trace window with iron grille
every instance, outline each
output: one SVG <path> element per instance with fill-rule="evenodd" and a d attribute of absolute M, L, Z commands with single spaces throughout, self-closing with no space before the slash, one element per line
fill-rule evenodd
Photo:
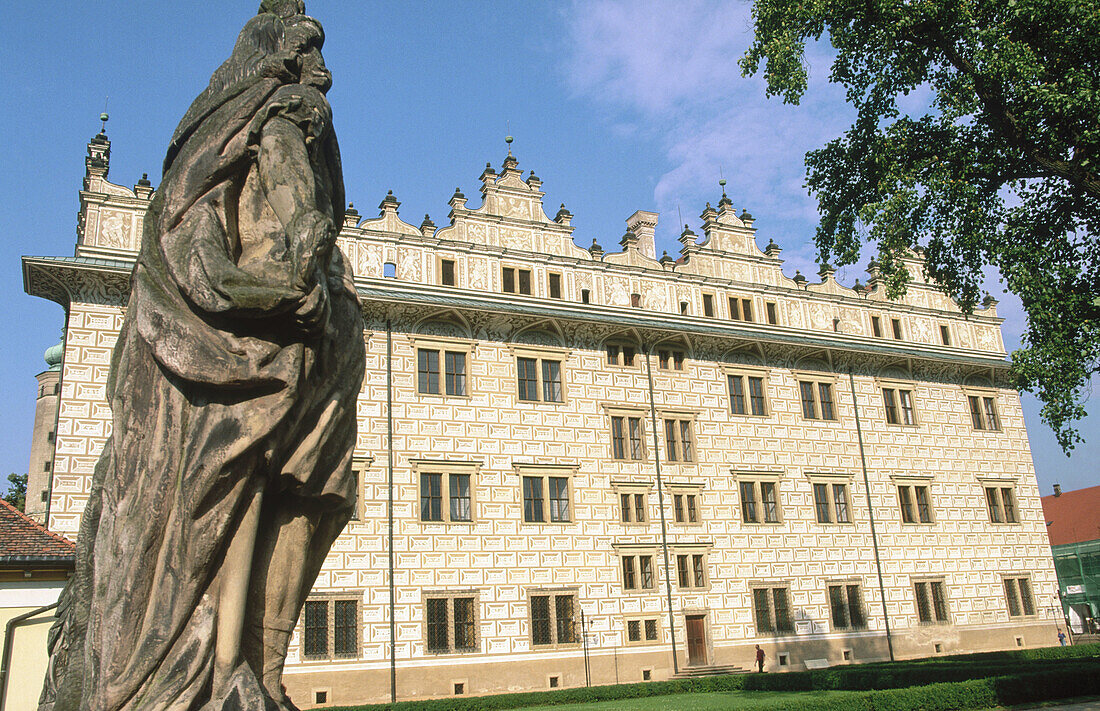
<path fill-rule="evenodd" d="M 789 604 L 789 587 L 754 587 L 752 591 L 754 613 L 757 635 L 794 632 L 794 630 Z"/>
<path fill-rule="evenodd" d="M 540 358 L 518 357 L 517 362 L 518 399 L 525 401 L 563 402 L 563 389 L 562 384 L 561 361 Z"/>
<path fill-rule="evenodd" d="M 664 419 L 666 439 L 666 457 L 669 462 L 692 462 L 695 458 L 692 433 L 692 421 L 688 419 Z"/>
<path fill-rule="evenodd" d="M 832 382 L 804 381 L 799 381 L 799 390 L 803 417 L 808 420 L 837 420 L 834 403 Z"/>
<path fill-rule="evenodd" d="M 866 627 L 866 619 L 864 614 L 861 589 L 859 584 L 847 583 L 828 585 L 828 592 L 833 629 L 861 629 Z"/>
<path fill-rule="evenodd" d="M 302 654 L 304 659 L 329 659 L 354 658 L 358 656 L 359 640 L 359 599 L 325 598 L 314 598 L 306 601 L 302 614 Z"/>
<path fill-rule="evenodd" d="M 524 511 L 524 522 L 541 523 L 548 521 L 554 523 L 571 522 L 569 490 L 569 478 L 545 475 L 523 475 L 522 480 L 522 488 Z"/>
<path fill-rule="evenodd" d="M 728 374 L 728 382 L 730 397 L 730 405 L 732 414 L 742 415 L 767 416 L 767 411 L 765 393 L 765 384 L 763 376 L 736 374 Z"/>
<path fill-rule="evenodd" d="M 1013 486 L 986 486 L 984 488 L 990 523 L 997 523 L 1016 524 L 1020 522 L 1017 513 L 1017 509 Z"/>
<path fill-rule="evenodd" d="M 477 651 L 477 596 L 472 593 L 428 593 L 425 598 L 425 627 L 426 649 L 429 653 L 441 654 L 450 653 L 464 653 Z"/>
<path fill-rule="evenodd" d="M 930 502 L 929 487 L 922 485 L 899 485 L 898 490 L 900 511 L 903 523 L 932 523 L 932 514 Z"/>
<path fill-rule="evenodd" d="M 1010 617 L 1031 616 L 1036 614 L 1030 579 L 1026 577 L 1005 577 L 1003 582 Z"/>
<path fill-rule="evenodd" d="M 579 642 L 579 635 L 577 630 L 576 613 L 577 597 L 575 592 L 531 592 L 530 599 L 532 646 L 571 645 Z"/>
<path fill-rule="evenodd" d="M 778 499 L 777 481 L 758 481 L 744 480 L 739 482 L 740 498 L 742 519 L 743 523 L 780 523 Z"/>
<path fill-rule="evenodd" d="M 820 523 L 851 523 L 848 491 L 848 485 L 841 483 L 813 483 L 813 490 L 816 519 Z"/>
<path fill-rule="evenodd" d="M 628 644 L 642 644 L 658 641 L 658 620 L 655 618 L 643 618 L 641 619 L 630 619 L 626 621 L 626 640 Z"/>
<path fill-rule="evenodd" d="M 882 390 L 885 414 L 887 423 L 894 425 L 904 425 L 911 426 L 916 425 L 915 413 L 911 390 L 884 387 Z"/>
<path fill-rule="evenodd" d="M 918 619 L 922 624 L 942 624 L 950 622 L 943 580 L 934 580 L 930 581 L 914 581 L 915 600 Z"/>
<path fill-rule="evenodd" d="M 612 455 L 614 459 L 639 461 L 645 459 L 643 418 L 639 416 L 621 415 L 612 415 L 611 422 Z"/>

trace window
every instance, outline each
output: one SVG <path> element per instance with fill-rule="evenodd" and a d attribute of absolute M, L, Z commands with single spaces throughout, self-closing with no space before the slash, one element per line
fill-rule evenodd
<path fill-rule="evenodd" d="M 882 392 L 887 424 L 898 425 L 916 425 L 912 394 L 911 390 L 883 387 Z"/>
<path fill-rule="evenodd" d="M 583 304 L 590 304 L 590 289 L 581 289 L 581 300 Z"/>
<path fill-rule="evenodd" d="M 688 315 L 689 311 L 689 302 L 685 301 L 680 301 L 680 315 Z"/>
<path fill-rule="evenodd" d="M 851 523 L 848 498 L 848 485 L 843 483 L 818 483 L 814 482 L 813 489 L 816 518 L 819 523 Z"/>
<path fill-rule="evenodd" d="M 900 319 L 894 318 L 891 321 L 892 330 L 893 334 L 893 338 L 897 340 L 902 340 L 902 327 Z"/>
<path fill-rule="evenodd" d="M 991 523 L 1000 523 L 1015 524 L 1019 521 L 1013 487 L 1007 487 L 985 486 L 986 502 Z"/>
<path fill-rule="evenodd" d="M 440 272 L 441 284 L 447 286 L 456 286 L 455 267 L 455 260 L 441 259 L 440 262 Z"/>
<path fill-rule="evenodd" d="M 714 297 L 710 294 L 702 294 L 704 316 L 709 317 L 714 317 Z"/>
<path fill-rule="evenodd" d="M 936 580 L 932 581 L 918 581 L 914 583 L 916 608 L 919 621 L 923 624 L 941 624 L 950 622 L 949 618 L 943 580 Z"/>
<path fill-rule="evenodd" d="M 523 475 L 522 483 L 524 522 L 539 523 L 548 521 L 545 515 L 549 514 L 549 522 L 556 523 L 570 522 L 569 478 L 564 476 L 536 475 Z"/>
<path fill-rule="evenodd" d="M 47 442 L 51 444 L 54 443 L 55 439 L 55 432 L 53 431 L 49 431 L 47 435 Z"/>
<path fill-rule="evenodd" d="M 552 273 L 548 273 L 548 292 L 549 298 L 558 299 L 562 299 L 562 278 L 561 274 L 550 272 Z"/>
<path fill-rule="evenodd" d="M 522 269 L 511 267 L 502 267 L 502 291 L 509 293 L 517 293 L 527 295 L 532 295 L 532 272 L 528 269 Z"/>
<path fill-rule="evenodd" d="M 44 462 L 43 467 L 43 471 L 47 473 L 51 471 L 52 463 L 50 460 L 48 460 Z"/>
<path fill-rule="evenodd" d="M 577 600 L 576 593 L 570 592 L 544 593 L 532 593 L 530 597 L 532 646 L 539 646 L 576 644 L 579 640 L 575 625 L 576 608 Z"/>
<path fill-rule="evenodd" d="M 914 485 L 904 484 L 898 486 L 899 504 L 903 523 L 932 523 L 932 515 L 930 503 L 929 487 L 925 485 Z"/>
<path fill-rule="evenodd" d="M 995 399 L 992 395 L 968 395 L 972 425 L 975 430 L 986 430 L 999 431 L 1001 428 Z"/>
<path fill-rule="evenodd" d="M 731 410 L 732 414 L 743 415 L 750 414 L 756 416 L 765 416 L 767 412 L 763 375 L 735 374 L 728 375 L 728 383 L 730 395 Z"/>
<path fill-rule="evenodd" d="M 658 618 L 645 618 L 643 619 L 630 619 L 626 621 L 626 640 L 628 644 L 655 642 L 659 639 Z"/>
<path fill-rule="evenodd" d="M 753 321 L 752 299 L 742 299 L 732 296 L 728 298 L 730 319 L 735 320 L 741 320 L 749 322 Z"/>
<path fill-rule="evenodd" d="M 561 361 L 543 358 L 517 357 L 518 399 L 526 401 L 563 402 L 563 389 L 562 384 Z"/>
<path fill-rule="evenodd" d="M 471 522 L 472 517 L 471 475 L 467 473 L 445 473 L 420 472 L 420 520 L 426 522 Z M 444 485 L 445 481 L 447 485 L 447 507 L 444 506 Z"/>
<path fill-rule="evenodd" d="M 441 370 L 440 366 L 442 360 L 442 388 L 447 396 L 466 396 L 467 352 L 417 348 L 417 386 L 419 394 L 441 394 Z"/>
<path fill-rule="evenodd" d="M 630 298 L 631 302 L 631 306 L 634 308 L 640 308 L 642 304 L 641 303 L 641 294 L 637 293 L 632 293 Z"/>
<path fill-rule="evenodd" d="M 740 481 L 739 485 L 742 521 L 746 523 L 780 523 L 777 489 L 777 483 L 773 481 Z"/>
<path fill-rule="evenodd" d="M 688 419 L 664 419 L 666 442 L 666 457 L 669 462 L 693 462 L 695 458 L 692 434 L 692 421 Z"/>
<path fill-rule="evenodd" d="M 881 320 L 879 316 L 871 316 L 872 333 L 874 337 L 882 337 L 882 333 Z"/>
<path fill-rule="evenodd" d="M 828 593 L 833 629 L 861 629 L 867 626 L 863 610 L 861 590 L 859 584 L 829 584 Z"/>
<path fill-rule="evenodd" d="M 794 628 L 789 605 L 789 589 L 785 587 L 761 587 L 752 589 L 753 603 L 757 634 L 782 633 L 794 632 Z"/>
<path fill-rule="evenodd" d="M 806 420 L 837 420 L 834 404 L 832 383 L 825 382 L 799 381 L 800 395 L 803 415 Z"/>
<path fill-rule="evenodd" d="M 673 370 L 684 371 L 685 352 L 681 350 L 669 349 L 657 349 L 659 369 L 666 370 Z"/>
<path fill-rule="evenodd" d="M 302 614 L 302 638 L 304 659 L 314 659 L 354 658 L 358 656 L 359 618 L 358 599 L 320 598 L 306 600 Z"/>
<path fill-rule="evenodd" d="M 702 494 L 697 492 L 695 493 L 673 493 L 674 517 L 675 523 L 686 523 L 693 524 L 699 522 L 699 517 L 698 504 Z"/>
<path fill-rule="evenodd" d="M 611 417 L 613 458 L 619 460 L 632 460 L 639 461 L 645 459 L 643 420 L 641 416 L 621 415 L 614 415 Z"/>
<path fill-rule="evenodd" d="M 622 578 L 624 590 L 651 590 L 656 589 L 654 559 L 654 555 L 625 555 L 621 557 Z"/>
<path fill-rule="evenodd" d="M 767 323 L 770 325 L 778 325 L 777 306 L 775 302 L 766 302 L 765 306 L 766 308 L 766 313 Z"/>
<path fill-rule="evenodd" d="M 435 654 L 473 652 L 477 647 L 476 633 L 477 627 L 477 597 L 470 594 L 446 594 L 428 593 L 425 600 L 425 631 L 427 651 Z"/>
<path fill-rule="evenodd" d="M 647 522 L 649 517 L 647 511 L 647 494 L 644 492 L 620 492 L 621 520 L 624 523 L 643 523 Z"/>
<path fill-rule="evenodd" d="M 396 263 L 392 262 L 385 262 L 383 265 L 383 278 L 396 278 Z"/>
<path fill-rule="evenodd" d="M 1027 616 L 1034 616 L 1036 612 L 1029 577 L 1005 577 L 1003 581 L 1009 613 L 1010 617 Z"/>
<path fill-rule="evenodd" d="M 608 344 L 606 347 L 608 365 L 616 366 L 633 367 L 636 365 L 636 360 L 638 353 L 637 347 L 630 345 Z"/>
<path fill-rule="evenodd" d="M 702 589 L 707 587 L 706 562 L 706 555 L 701 553 L 676 554 L 678 584 L 681 589 Z"/>
<path fill-rule="evenodd" d="M 951 341 L 949 327 L 945 324 L 940 324 L 939 328 L 942 345 L 949 346 L 951 345 Z"/>

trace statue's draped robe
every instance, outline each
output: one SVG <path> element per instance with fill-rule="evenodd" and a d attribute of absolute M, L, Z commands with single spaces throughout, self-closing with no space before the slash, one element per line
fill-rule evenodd
<path fill-rule="evenodd" d="M 302 589 L 285 591 L 299 611 L 331 542 L 347 522 L 356 497 L 350 465 L 355 439 L 355 407 L 364 367 L 363 327 L 350 272 L 338 248 L 318 270 L 316 289 L 327 290 L 331 310 L 319 331 L 307 335 L 292 325 L 304 293 L 293 262 L 293 237 L 273 228 L 274 213 L 264 203 L 255 158 L 264 122 L 278 116 L 322 133 L 310 137 L 311 166 L 332 202 L 322 210 L 340 223 L 344 196 L 338 150 L 331 124 L 306 125 L 328 107 L 319 91 L 263 75 L 202 94 L 182 121 L 166 158 L 164 179 L 149 208 L 126 316 L 115 351 L 107 390 L 113 412 L 113 428 L 97 468 L 78 543 L 77 573 L 63 597 L 43 709 L 197 710 L 207 704 L 213 670 L 222 559 L 256 488 L 263 488 L 263 511 L 256 549 L 270 553 L 263 522 L 278 519 L 277 508 L 307 505 L 323 511 L 313 534 L 324 543 L 296 560 L 254 560 L 252 588 L 266 584 L 255 578 L 297 566 L 307 569 Z M 254 609 L 246 626 L 258 624 L 266 613 Z M 251 591 L 249 605 L 262 604 L 264 595 Z M 242 662 L 239 675 L 259 675 Z"/>

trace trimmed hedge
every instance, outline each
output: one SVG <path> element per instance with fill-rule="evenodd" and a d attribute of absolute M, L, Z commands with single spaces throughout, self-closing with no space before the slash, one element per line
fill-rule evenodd
<path fill-rule="evenodd" d="M 845 666 L 779 674 L 743 674 L 472 697 L 460 697 L 360 706 L 337 707 L 335 711 L 490 711 L 545 705 L 573 704 L 688 693 L 751 691 L 781 691 L 848 690 L 854 692 L 833 698 L 807 699 L 775 707 L 797 711 L 856 709 L 874 710 L 981 708 L 990 706 L 1100 693 L 1100 644 L 1058 647 Z"/>

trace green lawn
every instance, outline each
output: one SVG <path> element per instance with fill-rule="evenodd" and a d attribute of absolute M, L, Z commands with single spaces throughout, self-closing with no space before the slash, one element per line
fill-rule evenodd
<path fill-rule="evenodd" d="M 679 694 L 589 703 L 527 707 L 524 711 L 714 711 L 728 709 L 766 709 L 785 702 L 825 698 L 838 699 L 846 695 L 858 694 L 858 692 L 835 691 L 778 692 L 744 691 L 740 692 L 722 692 Z"/>

